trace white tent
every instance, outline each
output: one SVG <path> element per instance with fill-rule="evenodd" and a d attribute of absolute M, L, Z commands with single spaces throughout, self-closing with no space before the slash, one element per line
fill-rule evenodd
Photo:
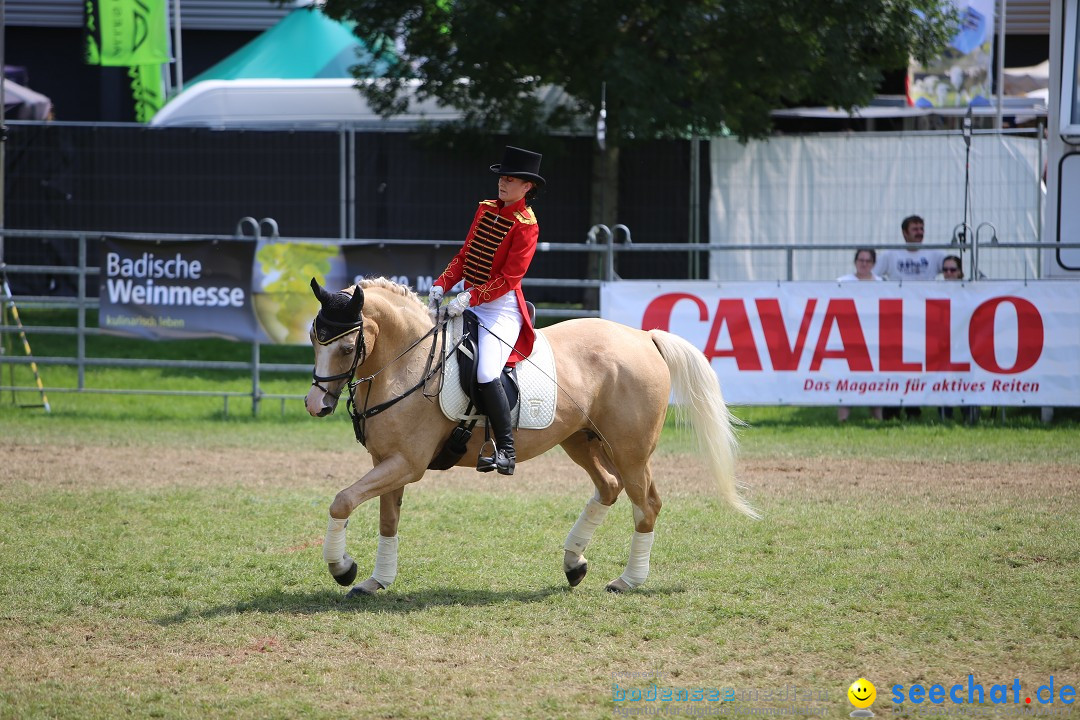
<path fill-rule="evenodd" d="M 368 126 L 386 129 L 387 125 L 412 127 L 424 120 L 435 121 L 457 117 L 456 111 L 439 108 L 434 102 L 419 104 L 392 121 L 384 121 L 374 112 L 349 78 L 327 79 L 258 79 L 206 80 L 193 86 L 172 100 L 154 116 L 150 126 L 168 127 L 179 126 L 197 126 L 219 128 L 256 128 Z"/>
<path fill-rule="evenodd" d="M 362 129 L 401 131 L 412 130 L 423 124 L 452 121 L 461 118 L 458 110 L 440 105 L 435 99 L 411 100 L 405 113 L 384 119 L 374 112 L 356 86 L 356 81 L 349 78 L 303 79 L 276 79 L 205 80 L 189 88 L 172 100 L 154 116 L 150 125 L 160 127 L 194 126 L 217 128 L 309 129 L 347 126 Z M 548 109 L 566 101 L 565 91 L 547 85 L 538 92 L 542 102 Z"/>

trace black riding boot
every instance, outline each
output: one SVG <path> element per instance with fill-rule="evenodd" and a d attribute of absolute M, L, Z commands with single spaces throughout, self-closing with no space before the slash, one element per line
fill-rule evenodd
<path fill-rule="evenodd" d="M 494 438 L 495 450 L 494 456 L 479 455 L 477 471 L 484 472 L 495 470 L 504 475 L 514 475 L 516 461 L 510 408 L 500 379 L 489 383 L 479 384 L 478 388 L 486 408 L 489 426 Z"/>

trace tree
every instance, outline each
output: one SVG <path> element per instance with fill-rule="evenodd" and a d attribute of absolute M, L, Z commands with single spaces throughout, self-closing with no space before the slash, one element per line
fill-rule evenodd
<path fill-rule="evenodd" d="M 911 55 L 922 61 L 939 53 L 957 25 L 949 0 L 563 0 L 554 3 L 481 0 L 326 0 L 323 11 L 331 17 L 356 22 L 356 33 L 373 52 L 373 62 L 395 59 L 385 79 L 361 86 L 371 106 L 386 116 L 402 111 L 410 93 L 419 99 L 434 98 L 463 112 L 462 125 L 478 130 L 526 135 L 593 127 L 600 107 L 602 83 L 606 84 L 607 143 L 593 165 L 600 170 L 617 168 L 618 147 L 626 138 L 705 137 L 729 131 L 744 140 L 768 134 L 772 109 L 814 103 L 850 108 L 870 101 L 886 72 L 906 66 Z M 565 90 L 565 102 L 553 106 L 542 104 L 540 90 L 551 85 Z M 616 211 L 609 202 L 602 220 L 612 223 Z"/>

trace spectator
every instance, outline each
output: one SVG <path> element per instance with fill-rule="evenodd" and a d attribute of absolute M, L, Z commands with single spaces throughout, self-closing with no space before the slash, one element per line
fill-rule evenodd
<path fill-rule="evenodd" d="M 964 279 L 964 275 L 961 258 L 956 255 L 948 255 L 943 259 L 942 270 L 943 280 L 950 281 L 959 281 Z M 962 417 L 967 424 L 975 424 L 979 415 L 979 406 L 962 406 L 961 411 Z M 939 407 L 938 409 L 941 420 L 952 420 L 954 416 L 954 407 Z"/>
<path fill-rule="evenodd" d="M 920 248 L 924 237 L 924 221 L 920 216 L 912 215 L 903 220 L 901 226 L 903 236 L 908 248 L 903 250 L 887 250 L 882 253 L 874 269 L 875 273 L 890 281 L 927 281 L 936 279 L 941 270 L 945 255 L 943 250 L 928 250 Z M 900 407 L 885 407 L 883 411 L 883 419 L 899 418 Z M 921 416 L 921 407 L 904 407 L 908 418 Z"/>
<path fill-rule="evenodd" d="M 836 282 L 879 281 L 883 280 L 872 271 L 876 261 L 876 251 L 872 249 L 858 249 L 855 254 L 854 259 L 855 272 L 838 278 Z M 850 407 L 841 406 L 837 408 L 837 418 L 840 423 L 844 423 L 849 419 Z M 882 407 L 871 407 L 870 410 L 873 417 L 878 420 L 882 420 Z"/>
<path fill-rule="evenodd" d="M 903 236 L 908 248 L 903 250 L 884 250 L 874 268 L 874 273 L 890 281 L 927 281 L 936 279 L 941 270 L 945 255 L 943 250 L 928 250 L 920 248 L 924 237 L 924 220 L 915 214 L 904 219 L 901 226 Z"/>
<path fill-rule="evenodd" d="M 943 259 L 942 270 L 942 280 L 961 280 L 965 277 L 962 267 L 962 261 L 960 257 L 955 255 L 948 255 Z"/>

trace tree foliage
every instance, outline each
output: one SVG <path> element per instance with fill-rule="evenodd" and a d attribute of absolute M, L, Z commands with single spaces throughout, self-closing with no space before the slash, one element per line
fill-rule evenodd
<path fill-rule="evenodd" d="M 363 85 L 363 91 L 376 110 L 388 115 L 401 111 L 410 93 L 421 99 L 432 98 L 462 111 L 465 125 L 494 132 L 509 126 L 518 134 L 541 133 L 594 123 L 600 105 L 601 83 L 606 83 L 609 139 L 711 135 L 726 129 L 743 138 L 760 137 L 770 130 L 770 110 L 809 103 L 851 107 L 869 102 L 887 71 L 905 67 L 911 55 L 922 60 L 938 54 L 955 28 L 955 17 L 947 0 L 562 0 L 553 3 L 480 0 L 326 0 L 323 10 L 329 16 L 356 22 L 356 33 L 374 53 L 374 62 L 397 58 L 385 79 Z M 544 103 L 544 88 L 559 87 L 567 94 L 561 104 Z"/>

